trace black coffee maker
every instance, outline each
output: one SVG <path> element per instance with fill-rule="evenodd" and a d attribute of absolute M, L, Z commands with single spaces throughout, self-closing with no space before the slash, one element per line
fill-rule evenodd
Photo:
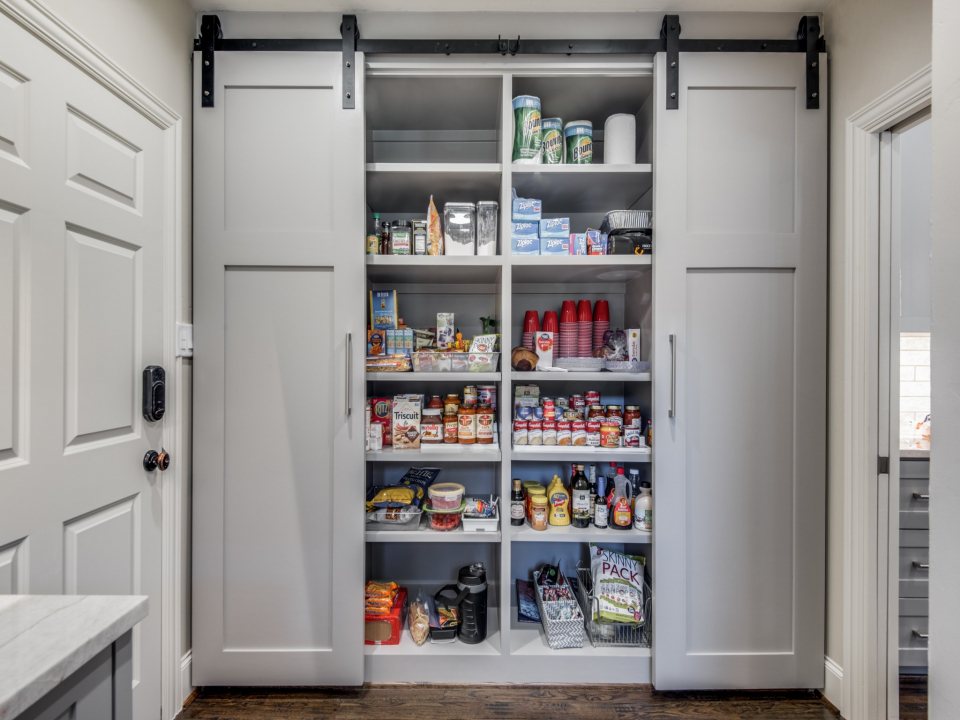
<path fill-rule="evenodd" d="M 480 644 L 486 639 L 487 627 L 487 588 L 485 568 L 482 561 L 460 568 L 458 575 L 458 583 L 445 586 L 436 594 L 437 602 L 452 607 L 459 607 L 461 621 L 457 634 L 461 641 L 468 644 Z"/>

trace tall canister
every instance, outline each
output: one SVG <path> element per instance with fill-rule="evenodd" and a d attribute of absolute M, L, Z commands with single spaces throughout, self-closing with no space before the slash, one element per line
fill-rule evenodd
<path fill-rule="evenodd" d="M 462 567 L 459 572 L 457 585 L 461 614 L 461 624 L 457 635 L 461 641 L 468 644 L 478 644 L 486 640 L 487 628 L 487 586 L 485 569 L 482 562 L 477 562 L 468 566 Z"/>
<path fill-rule="evenodd" d="M 592 164 L 593 154 L 592 134 L 593 130 L 591 121 L 573 121 L 566 124 L 564 129 L 566 160 L 566 164 Z"/>
<path fill-rule="evenodd" d="M 512 104 L 514 116 L 514 137 L 512 159 L 513 163 L 526 164 L 540 164 L 542 155 L 542 144 L 541 107 L 540 98 L 527 95 L 522 95 L 513 98 Z"/>
<path fill-rule="evenodd" d="M 496 201 L 482 201 L 477 201 L 477 255 L 492 256 L 497 254 L 497 242 L 499 222 L 499 216 L 498 209 L 500 204 Z"/>

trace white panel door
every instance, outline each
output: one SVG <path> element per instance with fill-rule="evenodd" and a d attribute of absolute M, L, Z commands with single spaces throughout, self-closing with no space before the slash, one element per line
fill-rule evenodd
<path fill-rule="evenodd" d="M 216 54 L 214 108 L 200 107 L 200 57 L 195 62 L 194 148 L 195 286 L 193 680 L 196 685 L 360 685 L 363 678 L 363 485 L 364 249 L 364 132 L 362 102 L 355 111 L 342 109 L 340 53 L 221 52 Z M 362 100 L 362 72 L 357 77 L 357 97 Z"/>
<path fill-rule="evenodd" d="M 141 460 L 147 450 L 161 448 L 162 423 L 146 423 L 141 412 L 141 371 L 145 365 L 162 363 L 163 222 L 164 184 L 163 131 L 8 18 L 0 14 L 0 593 L 142 594 L 150 597 L 150 615 L 134 631 L 134 702 L 136 719 L 160 717 L 161 502 L 159 472 L 145 472 Z"/>
<path fill-rule="evenodd" d="M 806 110 L 804 57 L 797 54 L 682 54 L 678 110 L 665 110 L 665 56 L 657 56 L 656 94 L 655 281 L 655 540 L 654 685 L 659 689 L 728 688 L 817 688 L 823 686 L 825 498 L 827 110 Z M 821 98 L 825 97 L 825 73 L 821 71 Z"/>

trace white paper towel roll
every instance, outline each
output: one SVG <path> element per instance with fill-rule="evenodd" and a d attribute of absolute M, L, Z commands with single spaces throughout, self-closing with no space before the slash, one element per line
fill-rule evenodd
<path fill-rule="evenodd" d="M 634 164 L 636 160 L 636 119 L 634 115 L 628 114 L 614 114 L 607 118 L 604 125 L 603 150 L 604 164 Z"/>

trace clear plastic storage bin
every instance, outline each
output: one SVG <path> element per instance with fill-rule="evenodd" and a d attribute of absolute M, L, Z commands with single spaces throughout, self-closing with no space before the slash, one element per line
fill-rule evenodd
<path fill-rule="evenodd" d="M 457 352 L 426 352 L 422 351 L 412 354 L 413 368 L 414 372 L 496 372 L 500 352 L 479 353 Z"/>

